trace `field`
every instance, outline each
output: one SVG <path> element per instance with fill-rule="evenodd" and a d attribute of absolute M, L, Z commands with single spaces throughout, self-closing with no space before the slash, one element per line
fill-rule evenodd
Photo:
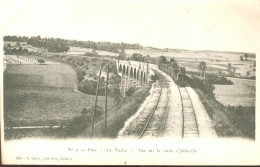
<path fill-rule="evenodd" d="M 27 56 L 36 59 L 41 58 L 45 60 L 49 60 L 60 63 L 55 64 L 41 65 L 31 63 L 22 65 L 18 63 L 8 64 L 4 74 L 4 107 L 5 127 L 12 126 L 33 126 L 37 125 L 50 126 L 65 125 L 66 127 L 57 129 L 53 128 L 41 130 L 21 130 L 18 136 L 16 130 L 11 130 L 7 133 L 9 138 L 17 138 L 33 136 L 77 137 L 75 136 L 89 137 L 91 129 L 90 124 L 91 113 L 84 114 L 83 109 L 93 107 L 94 99 L 93 95 L 86 94 L 76 91 L 81 82 L 95 78 L 101 64 L 105 68 L 108 64 L 112 65 L 111 72 L 116 74 L 115 64 L 111 64 L 111 60 L 103 57 L 93 57 L 83 55 L 87 52 L 93 52 L 89 48 L 72 47 L 68 53 L 59 53 L 39 52 Z M 245 55 L 242 53 L 218 52 L 208 51 L 183 51 L 170 50 L 166 52 L 154 49 L 127 49 L 126 52 L 129 57 L 134 53 L 139 53 L 144 56 L 149 55 L 152 57 L 165 56 L 169 59 L 174 58 L 181 64 L 186 67 L 187 71 L 199 72 L 197 68 L 200 61 L 205 61 L 207 64 L 207 73 L 214 73 L 227 72 L 228 63 L 232 63 L 232 70 L 242 77 L 255 75 L 253 66 L 254 56 L 249 56 L 247 61 L 241 61 L 239 57 Z M 108 130 L 106 136 L 114 138 L 123 126 L 125 121 L 136 112 L 138 108 L 149 93 L 149 86 L 138 90 L 131 96 L 123 98 L 120 95 L 116 101 L 114 94 L 109 96 L 108 103 Z M 234 85 L 228 85 L 223 87 L 216 85 L 215 93 L 218 101 L 232 105 L 255 106 L 255 80 L 249 80 L 233 79 Z M 219 136 L 243 136 L 239 129 L 250 127 L 254 121 L 250 121 L 250 126 L 236 128 L 233 125 L 237 118 L 233 115 L 221 104 L 214 99 L 209 100 L 207 96 L 201 92 L 198 92 L 206 109 L 211 112 L 210 117 L 214 122 Z M 96 119 L 94 136 L 98 137 L 104 137 L 104 111 Z M 100 55 L 113 56 L 118 56 L 114 53 L 101 51 L 95 51 Z M 98 105 L 104 109 L 104 97 L 99 97 Z M 111 80 L 115 88 L 119 84 L 121 80 L 115 81 L 114 76 Z M 77 81 L 79 72 L 83 72 L 83 80 Z M 62 63 L 73 65 L 74 70 L 69 66 Z M 249 135 L 253 136 L 253 127 Z M 250 70 L 250 75 L 246 74 Z"/>
<path fill-rule="evenodd" d="M 4 73 L 4 109 L 5 127 L 12 126 L 30 126 L 43 125 L 48 126 L 65 125 L 74 117 L 80 115 L 83 108 L 88 107 L 92 107 L 94 103 L 94 96 L 75 91 L 77 87 L 77 83 L 75 71 L 67 65 L 7 65 L 9 66 Z M 100 96 L 99 100 L 100 104 L 104 104 L 104 98 Z"/>
<path fill-rule="evenodd" d="M 76 74 L 74 70 L 70 67 L 67 65 L 34 65 L 36 64 L 28 65 L 16 65 L 8 64 L 6 70 L 4 74 L 4 85 L 7 87 L 12 87 L 31 86 L 35 86 L 40 87 L 38 86 L 47 87 L 68 88 L 72 90 L 77 88 Z"/>
<path fill-rule="evenodd" d="M 81 114 L 81 110 L 85 107 L 92 107 L 94 103 L 94 96 L 88 95 L 70 90 L 52 88 L 28 87 L 29 88 L 6 89 L 4 96 L 5 101 L 4 105 L 5 111 L 5 127 L 12 126 L 47 126 L 66 125 L 72 118 Z"/>
<path fill-rule="evenodd" d="M 92 49 L 88 48 L 84 48 L 80 47 L 70 46 L 70 49 L 68 53 L 66 54 L 71 55 L 76 55 L 74 54 L 79 55 L 83 55 L 87 52 L 91 53 L 92 51 Z M 118 54 L 119 53 L 108 52 L 106 51 L 96 50 L 97 54 L 103 56 L 117 56 Z"/>
<path fill-rule="evenodd" d="M 116 138 L 119 131 L 123 128 L 124 124 L 128 119 L 129 118 L 135 114 L 144 101 L 145 99 L 149 94 L 149 93 L 151 86 L 148 85 L 141 88 L 140 88 L 130 96 L 122 99 L 119 103 L 109 110 L 108 111 L 108 116 L 107 120 L 108 122 L 107 133 L 106 137 L 111 138 Z M 100 117 L 95 124 L 95 129 L 94 133 L 95 137 L 104 137 L 104 114 L 100 116 Z M 90 137 L 91 128 L 90 126 L 80 135 L 83 137 Z"/>
<path fill-rule="evenodd" d="M 200 72 L 198 70 L 198 66 L 200 62 L 201 61 L 205 61 L 207 65 L 207 72 L 213 74 L 217 74 L 221 72 L 227 73 L 228 65 L 228 63 L 231 63 L 232 69 L 233 71 L 235 68 L 235 75 L 243 77 L 248 76 L 248 77 L 255 76 L 255 67 L 253 67 L 253 61 L 255 61 L 255 56 L 248 56 L 247 61 L 243 61 L 239 60 L 241 55 L 244 59 L 244 53 L 223 52 L 205 51 L 192 51 L 178 50 L 161 51 L 148 48 L 146 49 L 127 49 L 126 52 L 128 55 L 132 55 L 134 53 L 139 53 L 145 56 L 149 55 L 152 57 L 166 56 L 168 58 L 175 58 L 182 66 L 186 67 L 186 71 L 196 72 Z M 247 74 L 248 71 L 250 71 L 250 74 Z"/>
<path fill-rule="evenodd" d="M 8 46 L 6 45 L 10 44 L 12 49 L 13 48 L 19 49 L 19 47 L 23 47 L 21 48 L 26 49 L 29 51 L 36 52 L 47 52 L 47 50 L 41 48 L 37 48 L 30 45 L 26 45 L 28 44 L 25 42 L 20 42 L 20 45 L 18 46 L 17 47 L 16 42 L 9 41 L 5 41 L 4 44 L 4 46 Z"/>
<path fill-rule="evenodd" d="M 232 106 L 236 106 L 240 105 L 245 106 L 255 106 L 255 100 L 256 84 L 255 80 L 251 80 L 235 78 L 227 78 L 230 80 L 235 84 L 233 85 L 213 85 L 215 86 L 215 90 L 214 91 L 216 99 L 221 103 L 226 106 L 230 105 Z"/>

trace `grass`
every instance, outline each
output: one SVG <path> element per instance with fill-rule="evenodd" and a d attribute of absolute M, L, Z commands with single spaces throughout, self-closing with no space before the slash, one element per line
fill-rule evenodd
<path fill-rule="evenodd" d="M 5 122 L 5 126 L 28 126 L 51 125 L 64 125 L 68 124 L 71 119 L 76 116 L 79 115 L 84 107 L 92 107 L 94 103 L 95 96 L 91 95 L 87 95 L 82 93 L 71 90 L 63 89 L 50 88 L 30 87 L 22 87 L 24 88 L 9 89 L 5 89 L 4 98 L 4 107 L 5 111 L 4 114 Z M 104 103 L 104 97 L 100 97 L 99 100 L 100 103 Z M 111 104 L 111 99 L 109 99 L 109 104 Z"/>
<path fill-rule="evenodd" d="M 110 72 L 117 74 L 115 61 L 114 61 L 103 59 L 96 57 L 92 57 L 80 55 L 64 55 L 56 53 L 55 54 L 51 53 L 43 53 L 45 54 L 40 54 L 37 56 L 33 56 L 36 57 L 36 58 L 39 57 L 46 59 L 48 59 L 59 62 L 69 64 L 69 65 L 82 70 L 85 71 L 86 74 L 90 74 L 95 75 L 97 74 L 99 70 L 101 65 L 103 65 L 104 72 L 108 64 L 109 66 L 110 64 Z"/>
<path fill-rule="evenodd" d="M 232 70 L 235 70 L 235 75 L 242 77 L 248 77 L 247 75 L 247 71 L 251 71 L 250 76 L 255 76 L 255 73 L 252 71 L 256 68 L 249 66 L 253 65 L 253 61 L 255 61 L 255 54 L 250 55 L 250 59 L 247 60 L 249 61 L 240 61 L 240 56 L 244 56 L 245 53 L 233 52 L 229 52 L 207 51 L 195 51 L 189 50 L 191 51 L 183 50 L 168 50 L 168 52 L 165 52 L 149 48 L 144 48 L 146 49 L 127 49 L 125 50 L 128 55 L 132 55 L 134 53 L 138 53 L 144 55 L 150 55 L 152 59 L 163 55 L 167 57 L 168 59 L 173 58 L 178 61 L 184 66 L 187 67 L 186 69 L 187 73 L 189 71 L 195 72 L 198 71 L 197 68 L 200 61 L 206 61 L 206 63 L 210 66 L 207 66 L 207 71 L 205 72 L 212 74 L 217 74 L 220 72 L 227 72 L 227 67 L 230 62 L 232 66 Z M 233 72 L 232 75 L 234 75 Z M 247 68 L 244 67 L 246 66 Z"/>
<path fill-rule="evenodd" d="M 255 81 L 246 79 L 232 78 L 227 78 L 229 79 L 235 84 L 233 85 L 215 85 L 215 89 L 214 92 L 218 101 L 222 103 L 223 105 L 227 106 L 229 105 L 236 106 L 240 105 L 245 106 L 255 106 L 255 94 L 256 88 Z M 236 100 L 233 99 L 235 98 Z"/>
<path fill-rule="evenodd" d="M 194 69 L 198 69 L 199 63 L 200 62 L 182 62 L 181 64 L 186 67 L 189 67 Z M 215 67 L 209 66 L 207 66 L 207 71 L 214 71 L 218 72 L 219 71 L 223 71 L 223 69 Z"/>
<path fill-rule="evenodd" d="M 137 111 L 147 96 L 149 95 L 150 85 L 138 89 L 135 93 L 130 96 L 125 98 L 118 104 L 114 110 L 109 111 L 108 116 L 108 124 L 107 137 L 111 138 L 115 138 L 120 130 L 123 128 L 124 124 L 125 121 L 137 112 Z M 104 137 L 104 117 L 102 116 L 99 118 L 101 119 L 96 122 L 95 127 L 95 134 L 94 132 L 95 137 Z M 87 128 L 84 134 L 82 135 L 86 136 L 89 136 L 90 128 Z"/>
<path fill-rule="evenodd" d="M 125 98 L 117 99 L 117 101 L 110 101 L 107 103 L 111 106 L 108 110 L 108 128 L 107 137 L 114 138 L 123 126 L 125 121 L 137 111 L 140 105 L 141 105 L 145 98 L 149 93 L 149 86 L 142 88 L 138 89 L 135 93 L 130 96 Z M 100 59 L 92 57 L 80 56 L 67 56 L 47 54 L 48 58 L 49 59 L 61 61 L 72 64 L 78 68 L 85 70 L 86 74 L 96 74 L 99 68 L 102 63 L 104 70 L 109 63 L 110 69 L 113 74 L 117 74 L 115 64 L 108 60 Z M 89 136 L 91 119 L 90 118 L 92 115 L 79 114 L 71 118 L 68 124 L 70 126 L 61 130 L 52 130 L 52 134 L 59 137 L 74 137 L 80 135 L 85 137 Z M 104 137 L 104 111 L 96 118 L 95 129 L 95 135 L 98 137 Z M 116 100 L 114 94 L 111 94 L 110 97 L 111 99 Z M 105 104 L 99 100 L 99 106 L 103 106 Z M 119 83 L 113 83 L 117 81 L 113 81 L 112 85 L 116 86 Z M 120 83 L 120 79 L 118 82 Z"/>
<path fill-rule="evenodd" d="M 209 116 L 213 122 L 214 127 L 218 136 L 221 137 L 246 137 L 239 128 L 236 127 L 230 119 L 227 109 L 221 104 L 213 98 L 209 96 L 208 96 L 204 93 L 202 93 L 199 89 L 195 89 L 200 98 L 200 99 L 204 106 Z"/>
<path fill-rule="evenodd" d="M 82 112 L 83 108 L 93 108 L 95 96 L 75 91 L 73 90 L 77 88 L 77 75 L 74 68 L 86 70 L 86 72 L 95 76 L 101 64 L 104 70 L 109 63 L 112 77 L 116 77 L 116 68 L 115 64 L 108 60 L 99 59 L 91 57 L 65 56 L 61 55 L 48 54 L 48 58 L 46 55 L 40 55 L 34 56 L 66 63 L 71 65 L 8 65 L 4 75 L 4 109 L 5 127 L 14 126 L 38 126 L 43 125 L 52 126 L 63 125 L 69 128 L 64 128 L 52 129 L 54 128 L 40 129 L 6 130 L 5 137 L 7 139 L 19 138 L 35 136 L 42 137 L 70 137 L 74 134 L 79 135 L 80 123 L 89 125 L 91 121 L 89 118 L 92 114 L 83 116 Z M 108 110 L 115 114 L 111 114 L 108 119 L 115 119 L 119 114 L 117 109 L 124 105 L 118 96 L 113 91 L 108 98 Z M 102 111 L 104 111 L 104 96 L 99 96 L 98 101 L 98 106 L 100 106 Z M 96 118 L 97 123 L 104 119 L 104 114 L 103 112 Z M 111 79 L 110 83 L 116 87 L 120 80 Z M 130 110 L 133 112 L 137 111 L 138 104 Z M 119 110 L 122 114 L 127 111 Z M 126 116 L 121 124 L 129 117 Z M 77 126 L 73 125 L 77 120 Z M 114 131 L 114 135 L 116 135 L 117 131 Z M 85 125 L 82 130 L 85 130 Z M 133 107 L 134 103 L 131 104 Z"/>
<path fill-rule="evenodd" d="M 67 65 L 18 65 L 8 64 L 7 68 L 4 73 L 4 83 L 5 87 L 18 87 L 25 86 L 50 87 L 63 88 L 76 89 L 77 87 L 76 74 L 74 70 L 70 67 Z"/>
<path fill-rule="evenodd" d="M 111 104 L 117 104 L 108 106 L 108 119 L 107 117 L 108 125 L 106 134 L 104 128 L 104 108 L 102 107 L 103 103 L 104 105 L 102 97 L 99 97 L 99 101 L 98 105 L 100 109 L 99 109 L 95 120 L 94 133 L 94 137 L 99 138 L 105 137 L 106 138 L 116 138 L 117 134 L 123 127 L 126 120 L 136 113 L 139 108 L 143 102 L 145 98 L 149 94 L 150 86 L 149 85 L 138 89 L 135 93 L 130 96 L 123 99 L 119 103 L 108 102 Z M 91 136 L 91 128 L 92 114 L 92 110 L 88 110 L 87 114 L 81 112 L 71 118 L 67 125 L 67 127 L 63 128 L 51 129 L 53 128 L 46 129 L 30 130 L 22 130 L 23 133 L 18 133 L 17 130 L 10 130 L 10 132 L 6 133 L 7 137 L 12 138 L 19 138 L 31 136 L 36 136 L 58 138 L 82 137 L 86 138 Z M 13 133 L 13 136 L 9 134 Z"/>
<path fill-rule="evenodd" d="M 18 123 L 22 125 L 38 124 L 41 125 L 48 123 L 55 125 L 59 123 L 73 126 L 73 121 L 78 123 L 74 128 L 48 129 L 38 130 L 34 131 L 30 130 L 22 130 L 23 134 L 14 132 L 15 138 L 28 135 L 29 136 L 47 136 L 70 137 L 72 131 L 77 131 L 73 136 L 90 137 L 90 117 L 85 115 L 81 114 L 82 108 L 92 105 L 93 107 L 93 96 L 84 94 L 70 90 L 62 89 L 60 85 L 58 90 L 51 87 L 52 81 L 47 82 L 44 80 L 42 75 L 35 75 L 32 78 L 28 77 L 28 81 L 25 83 L 29 83 L 37 81 L 38 83 L 31 86 L 39 89 L 30 90 L 25 88 L 27 84 L 15 89 L 5 89 L 5 101 L 7 101 L 6 105 L 17 108 L 11 112 L 4 114 L 9 114 L 9 116 L 5 116 L 5 123 L 12 120 L 11 124 Z M 248 137 L 252 138 L 254 117 L 253 114 L 245 113 L 243 119 L 249 122 L 242 125 L 235 122 L 239 118 L 236 118 L 234 113 L 230 113 L 225 107 L 213 98 L 202 92 L 198 88 L 196 90 L 210 117 L 213 121 L 218 136 L 223 137 L 232 136 Z M 120 100 L 116 101 L 110 96 L 109 98 L 108 121 L 108 129 L 106 137 L 115 138 L 118 132 L 123 126 L 125 121 L 135 113 L 149 93 L 149 86 L 140 89 L 130 96 Z M 97 72 L 101 64 L 108 64 L 109 61 L 90 57 L 63 55 L 58 55 L 49 53 L 45 53 L 38 56 L 72 64 L 77 68 L 83 69 L 87 73 L 93 74 Z M 142 51 L 143 55 L 149 54 L 151 57 L 164 55 L 170 57 L 186 57 L 191 61 L 195 59 L 205 58 L 210 59 L 217 59 L 216 56 L 211 58 L 212 55 L 208 55 L 204 53 L 182 53 L 162 52 L 150 50 L 133 50 L 131 53 L 139 52 Z M 95 137 L 104 137 L 104 111 L 96 118 L 95 125 Z M 104 98 L 99 96 L 99 106 L 103 107 Z M 219 71 L 219 69 L 214 67 L 208 67 L 208 70 L 215 70 Z M 195 62 L 190 65 L 196 69 L 198 65 Z M 48 88 L 36 87 L 39 85 L 48 85 Z M 80 132 L 76 127 L 77 127 L 83 127 Z M 11 83 L 19 83 L 20 79 L 15 81 Z M 246 133 L 246 129 L 250 129 L 250 133 Z M 235 59 L 239 59 L 239 55 L 237 55 Z M 50 71 L 46 73 L 52 73 L 52 69 Z M 17 106 L 12 106 L 13 104 L 17 104 Z M 21 78 L 25 78 L 25 76 L 21 76 Z M 29 106 L 30 110 L 26 110 Z M 246 117 L 247 114 L 251 117 Z M 6 106 L 4 106 L 6 111 Z"/>
<path fill-rule="evenodd" d="M 191 78 L 193 79 L 187 80 L 187 81 L 191 87 L 193 87 L 197 93 L 207 112 L 212 121 L 217 134 L 220 137 L 242 137 L 254 139 L 255 135 L 255 107 L 245 107 L 239 106 L 240 108 L 236 107 L 232 107 L 233 109 L 232 110 L 217 101 L 213 93 L 214 87 L 206 82 L 206 85 L 202 83 L 198 80 L 195 78 Z M 232 98 L 234 102 L 234 97 L 230 97 Z"/>
<path fill-rule="evenodd" d="M 76 73 L 73 69 L 66 65 L 10 65 L 4 73 L 4 110 L 5 126 L 26 126 L 49 125 L 60 125 L 68 123 L 71 118 L 80 114 L 82 109 L 85 107 L 93 106 L 95 97 L 93 95 L 89 95 L 74 91 L 77 87 Z M 104 103 L 104 97 L 100 97 L 100 103 Z M 109 106 L 112 102 L 112 98 L 109 98 Z"/>
<path fill-rule="evenodd" d="M 108 119 L 107 117 L 108 125 L 106 134 L 105 136 L 104 127 L 104 111 L 101 112 L 97 117 L 95 121 L 94 132 L 94 136 L 98 138 L 102 137 L 115 138 L 120 130 L 122 129 L 126 120 L 136 113 L 139 108 L 145 99 L 145 97 L 149 95 L 150 86 L 148 85 L 146 86 L 138 89 L 135 93 L 130 96 L 123 99 L 118 103 L 112 107 L 108 109 Z M 73 128 L 64 129 L 64 131 L 62 134 L 57 131 L 53 133 L 58 133 L 60 136 L 65 137 L 74 137 L 78 136 L 83 137 L 90 137 L 91 135 L 91 117 L 87 115 L 81 114 L 80 116 L 76 117 L 76 121 L 71 122 L 75 122 L 69 126 L 74 126 L 78 127 L 77 132 L 78 133 L 72 132 Z"/>
<path fill-rule="evenodd" d="M 227 107 L 228 111 L 228 114 L 229 118 L 236 127 L 242 131 L 244 135 L 252 139 L 256 138 L 255 137 L 255 106 L 251 106 L 247 107 L 243 106 L 229 107 L 231 106 Z"/>

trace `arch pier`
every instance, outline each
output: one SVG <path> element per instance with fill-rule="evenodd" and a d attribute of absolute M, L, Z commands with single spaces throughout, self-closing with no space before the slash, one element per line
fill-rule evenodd
<path fill-rule="evenodd" d="M 125 92 L 130 89 L 132 88 L 136 88 L 141 87 L 150 82 L 150 79 L 152 72 L 149 67 L 149 63 L 144 62 L 130 61 L 121 60 L 117 60 L 117 64 L 116 62 L 118 74 L 121 76 L 121 84 L 120 89 L 122 94 L 125 96 Z"/>

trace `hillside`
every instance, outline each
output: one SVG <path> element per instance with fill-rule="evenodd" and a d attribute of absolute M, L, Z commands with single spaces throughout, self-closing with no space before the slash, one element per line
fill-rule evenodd
<path fill-rule="evenodd" d="M 76 72 L 70 67 L 67 65 L 33 65 L 35 64 L 29 65 L 22 65 L 8 64 L 6 70 L 4 74 L 4 85 L 7 87 L 18 87 L 25 86 L 46 87 L 66 88 L 72 90 L 77 88 Z"/>
<path fill-rule="evenodd" d="M 11 126 L 25 126 L 48 125 L 62 125 L 67 123 L 75 116 L 79 115 L 84 107 L 93 107 L 95 97 L 91 95 L 87 95 L 73 90 L 77 88 L 76 72 L 68 65 L 8 65 L 8 67 L 4 73 L 4 109 L 5 127 Z M 99 102 L 103 104 L 104 98 L 100 97 Z"/>

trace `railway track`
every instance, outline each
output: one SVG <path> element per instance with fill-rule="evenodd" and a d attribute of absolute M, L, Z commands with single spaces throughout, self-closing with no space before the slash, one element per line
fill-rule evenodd
<path fill-rule="evenodd" d="M 181 96 L 182 106 L 183 121 L 182 132 L 182 136 L 183 138 L 194 137 L 199 137 L 199 132 L 198 125 L 197 121 L 196 116 L 192 102 L 189 94 L 185 87 L 179 87 L 179 91 Z"/>
<path fill-rule="evenodd" d="M 118 137 L 124 137 L 128 136 L 135 137 L 139 137 L 139 139 L 148 138 L 155 138 L 171 136 L 176 137 L 187 138 L 191 137 L 196 138 L 200 136 L 196 115 L 195 110 L 188 90 L 184 87 L 178 87 L 176 84 L 176 89 L 172 87 L 173 85 L 166 75 L 165 75 L 159 71 L 154 70 L 159 78 L 158 80 L 159 82 L 154 85 L 153 92 L 150 96 L 147 102 L 143 103 L 145 104 L 134 116 L 130 118 L 123 128 L 119 133 Z M 175 94 L 174 99 L 173 98 L 173 92 Z"/>
<path fill-rule="evenodd" d="M 168 105 L 169 99 L 168 95 L 169 93 L 169 85 L 167 82 L 167 80 L 162 74 L 158 73 L 157 74 L 159 77 L 159 84 L 157 84 L 157 88 L 159 85 L 160 89 L 160 93 L 155 106 L 150 114 L 150 115 L 147 122 L 146 123 L 139 136 L 139 139 L 147 137 L 160 137 L 163 133 L 165 125 L 166 120 L 168 116 L 169 109 Z"/>

